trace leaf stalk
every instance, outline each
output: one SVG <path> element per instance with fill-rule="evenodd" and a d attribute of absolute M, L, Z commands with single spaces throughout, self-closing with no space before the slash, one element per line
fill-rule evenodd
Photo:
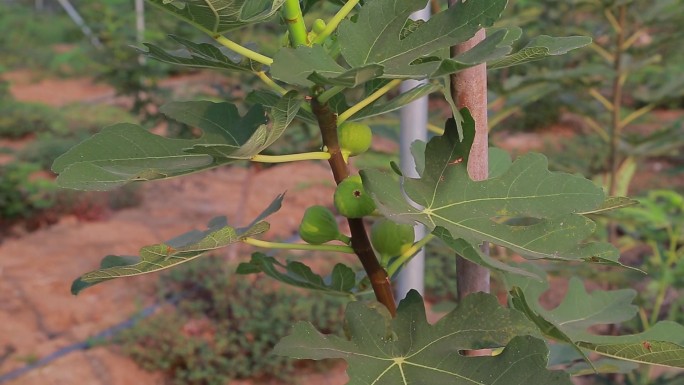
<path fill-rule="evenodd" d="M 388 83 L 384 86 L 380 88 L 370 95 L 339 115 L 337 122 L 338 125 L 341 124 L 347 120 L 352 116 L 384 95 L 394 88 L 398 86 L 404 80 L 400 79 L 394 79 Z"/>
<path fill-rule="evenodd" d="M 354 250 L 350 247 L 345 245 L 333 245 L 325 244 L 321 245 L 303 244 L 299 244 L 276 242 L 265 241 L 249 237 L 242 239 L 242 242 L 257 247 L 269 249 L 294 250 L 315 251 L 322 251 L 337 252 L 353 254 Z"/>
<path fill-rule="evenodd" d="M 392 277 L 400 270 L 402 266 L 409 262 L 416 254 L 421 249 L 435 237 L 433 234 L 429 234 L 423 238 L 415 243 L 393 262 L 388 268 L 388 275 Z"/>
<path fill-rule="evenodd" d="M 258 154 L 249 159 L 254 162 L 267 163 L 282 163 L 298 161 L 313 160 L 329 160 L 331 156 L 329 152 L 313 152 L 293 154 L 281 155 L 264 155 Z"/>
<path fill-rule="evenodd" d="M 252 60 L 269 66 L 273 64 L 273 59 L 264 55 L 251 50 L 229 39 L 222 35 L 209 32 L 209 33 L 215 41 L 227 48 L 243 56 Z M 208 32 L 206 29 L 205 32 Z"/>
<path fill-rule="evenodd" d="M 287 94 L 287 90 L 280 86 L 263 71 L 257 71 L 253 73 L 260 79 L 270 88 L 276 92 L 281 95 Z"/>
<path fill-rule="evenodd" d="M 337 28 L 341 22 L 341 21 L 345 19 L 353 9 L 359 2 L 359 0 L 349 0 L 330 20 L 326 25 L 326 27 L 314 40 L 311 44 L 322 44 Z"/>
<path fill-rule="evenodd" d="M 317 98 L 320 103 L 324 104 L 326 103 L 333 97 L 346 89 L 346 87 L 340 86 L 335 86 L 321 93 Z"/>

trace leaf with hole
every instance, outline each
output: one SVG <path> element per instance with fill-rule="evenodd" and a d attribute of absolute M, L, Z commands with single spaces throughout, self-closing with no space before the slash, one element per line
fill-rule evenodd
<path fill-rule="evenodd" d="M 601 325 L 618 324 L 633 318 L 639 309 L 631 303 L 637 293 L 631 289 L 605 291 L 596 289 L 588 293 L 580 279 L 573 277 L 570 281 L 568 290 L 560 305 L 548 311 L 539 302 L 539 298 L 549 287 L 547 282 L 530 279 L 522 276 L 505 274 L 506 283 L 511 292 L 511 302 L 513 307 L 525 313 L 540 329 L 548 337 L 574 345 L 576 349 L 588 349 L 605 356 L 634 362 L 684 368 L 684 326 L 673 322 L 663 321 L 654 325 L 645 332 L 631 335 L 613 336 L 596 335 L 588 332 L 589 328 Z"/>
<path fill-rule="evenodd" d="M 417 161 L 424 169 L 419 179 L 403 178 L 400 184 L 392 174 L 376 170 L 361 171 L 364 186 L 382 213 L 394 221 L 406 223 L 420 222 L 432 230 L 439 226 L 447 230 L 454 239 L 463 239 L 474 247 L 489 242 L 506 247 L 528 259 L 579 260 L 619 266 L 617 249 L 607 243 L 585 241 L 594 231 L 595 223 L 580 213 L 596 210 L 606 200 L 602 189 L 583 177 L 564 173 L 550 172 L 547 167 L 547 160 L 543 155 L 531 153 L 518 158 L 500 175 L 483 181 L 474 181 L 469 178 L 467 168 L 469 152 L 474 138 L 474 121 L 467 110 L 462 110 L 464 141 L 461 141 L 455 122 L 450 119 L 443 136 L 433 138 L 426 146 L 424 161 Z"/>
<path fill-rule="evenodd" d="M 501 307 L 494 296 L 482 293 L 470 295 L 454 310 L 433 325 L 427 323 L 423 300 L 417 292 L 411 291 L 398 307 L 394 320 L 382 305 L 353 302 L 347 306 L 345 330 L 350 339 L 320 333 L 309 323 L 297 323 L 291 335 L 280 341 L 274 350 L 275 354 L 304 359 L 342 358 L 348 363 L 349 385 L 373 384 L 377 385 L 490 384 L 525 385 L 530 384 L 571 385 L 568 374 L 546 370 L 548 351 L 544 342 L 534 337 L 539 331 L 518 312 Z M 488 357 L 467 357 L 461 354 L 463 350 L 504 347 L 501 355 Z"/>
<path fill-rule="evenodd" d="M 459 2 L 454 6 L 431 17 L 430 21 L 419 23 L 409 22 L 410 29 L 405 30 L 410 14 L 425 7 L 425 0 L 375 0 L 365 4 L 360 10 L 356 21 L 346 20 L 339 25 L 337 39 L 342 49 L 341 53 L 349 67 L 343 67 L 330 57 L 322 46 L 283 48 L 274 56 L 273 77 L 289 83 L 310 87 L 314 83 L 351 87 L 375 78 L 420 78 L 444 75 L 444 70 L 439 71 L 443 61 L 449 61 L 447 48 L 470 39 L 480 28 L 489 26 L 498 19 L 506 4 L 505 0 Z M 479 55 L 457 69 L 461 70 L 482 61 L 478 59 L 492 58 L 491 49 L 499 53 L 496 57 L 505 55 L 511 48 L 488 47 L 487 52 L 476 51 Z"/>

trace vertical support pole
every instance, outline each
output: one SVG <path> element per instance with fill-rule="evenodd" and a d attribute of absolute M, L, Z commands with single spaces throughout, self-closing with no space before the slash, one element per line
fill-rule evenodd
<path fill-rule="evenodd" d="M 476 134 L 469 158 L 468 173 L 473 180 L 485 180 L 488 176 L 488 132 L 487 109 L 487 83 L 486 64 L 479 65 L 460 72 L 452 76 L 451 82 L 452 94 L 459 108 L 466 107 L 470 110 L 475 122 Z M 490 292 L 490 274 L 489 270 L 457 256 L 457 288 L 459 301 L 473 292 Z M 476 33 L 474 37 L 466 42 L 452 48 L 452 56 L 467 51 L 486 38 L 485 30 L 483 29 Z M 484 252 L 489 252 L 489 245 L 485 243 L 482 247 Z M 450 0 L 450 6 L 458 0 Z M 485 1 L 483 0 L 468 0 L 472 1 Z"/>
<path fill-rule="evenodd" d="M 410 144 L 417 140 L 427 140 L 428 109 L 428 98 L 424 97 L 416 100 L 402 108 L 400 114 L 401 125 L 400 142 L 400 164 L 403 175 L 410 177 L 418 177 L 415 168 L 415 162 L 410 152 Z M 425 252 L 421 249 L 399 273 L 395 286 L 395 297 L 402 300 L 410 290 L 414 289 L 423 294 L 424 288 Z M 427 81 L 408 80 L 403 82 L 400 89 L 405 92 Z M 427 20 L 430 16 L 430 6 L 413 14 L 411 18 Z M 417 224 L 414 228 L 417 240 L 421 239 L 427 234 L 424 225 Z"/>
<path fill-rule="evenodd" d="M 90 40 L 92 45 L 99 49 L 103 49 L 103 46 L 99 39 L 94 34 L 77 11 L 69 1 L 70 0 L 57 0 L 62 7 L 73 21 L 80 27 L 82 31 Z"/>
<path fill-rule="evenodd" d="M 136 27 L 136 42 L 138 46 L 142 46 L 144 40 L 145 28 L 145 21 L 144 0 L 135 0 Z M 138 61 L 140 65 L 144 65 L 146 61 L 146 57 L 142 54 L 138 54 Z"/>

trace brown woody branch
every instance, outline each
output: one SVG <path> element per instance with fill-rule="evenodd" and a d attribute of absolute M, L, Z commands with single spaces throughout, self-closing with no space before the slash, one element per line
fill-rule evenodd
<path fill-rule="evenodd" d="M 370 280 L 376 299 L 388 309 L 393 317 L 396 313 L 396 306 L 389 277 L 384 269 L 379 263 L 372 249 L 363 220 L 359 218 L 355 219 L 349 218 L 348 223 L 351 231 L 352 247 L 362 264 Z M 321 104 L 314 98 L 312 102 L 312 109 L 317 119 L 322 136 L 323 142 L 331 156 L 328 162 L 333 173 L 336 184 L 340 184 L 343 180 L 349 176 L 349 171 L 346 163 L 343 158 L 338 141 L 337 130 L 337 118 L 327 104 Z"/>

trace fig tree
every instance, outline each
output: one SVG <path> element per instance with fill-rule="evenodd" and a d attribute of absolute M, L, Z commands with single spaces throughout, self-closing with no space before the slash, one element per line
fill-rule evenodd
<path fill-rule="evenodd" d="M 362 184 L 361 178 L 357 175 L 348 177 L 339 184 L 334 194 L 334 204 L 340 214 L 348 218 L 359 218 L 371 214 L 375 209 L 375 205 L 372 199 L 366 192 Z"/>

